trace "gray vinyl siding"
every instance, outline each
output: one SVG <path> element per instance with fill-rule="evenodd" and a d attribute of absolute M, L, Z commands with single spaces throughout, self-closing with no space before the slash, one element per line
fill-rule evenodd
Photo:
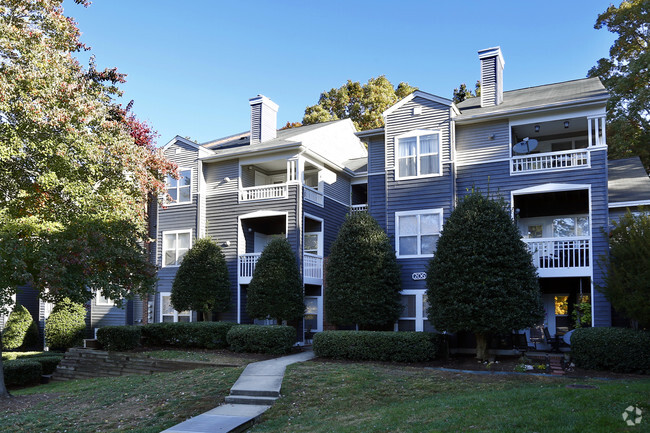
<path fill-rule="evenodd" d="M 450 108 L 445 105 L 422 98 L 416 97 L 386 117 L 386 166 L 389 170 L 395 166 L 395 137 L 408 132 L 419 129 L 425 129 L 440 130 L 442 134 L 441 146 L 442 160 L 445 161 L 450 159 Z M 413 107 L 422 106 L 422 115 L 413 115 Z"/>
<path fill-rule="evenodd" d="M 385 163 L 385 149 L 383 136 L 368 142 L 368 200 L 369 212 L 377 221 L 382 228 L 386 231 L 386 186 Z"/>
<path fill-rule="evenodd" d="M 509 133 L 509 125 L 507 121 L 501 121 L 497 122 L 493 122 L 469 125 L 456 125 L 456 161 L 458 165 L 471 164 L 485 162 L 492 160 L 509 158 L 510 154 Z M 494 139 L 488 138 L 494 134 Z"/>
<path fill-rule="evenodd" d="M 496 85 L 497 77 L 496 79 L 497 57 L 492 57 L 481 60 L 481 90 L 482 106 L 491 106 L 497 104 L 496 93 Z"/>
<path fill-rule="evenodd" d="M 337 174 L 337 178 L 335 182 L 331 184 L 324 183 L 324 192 L 325 196 L 339 201 L 348 205 L 350 204 L 350 181 L 340 176 L 340 174 Z"/>
<path fill-rule="evenodd" d="M 516 176 L 509 176 L 509 161 L 458 167 L 457 189 L 459 197 L 464 196 L 475 186 L 486 192 L 489 188 L 490 194 L 497 193 L 509 202 L 511 198 L 511 191 L 551 183 L 574 184 L 591 184 L 591 198 L 593 257 L 592 263 L 593 273 L 593 282 L 596 287 L 604 283 L 603 271 L 598 264 L 598 258 L 608 253 L 608 244 L 606 236 L 608 228 L 607 173 L 606 151 L 600 150 L 591 153 L 591 168 L 539 173 Z M 609 303 L 598 290 L 594 289 L 593 305 L 595 322 L 596 326 L 611 326 L 611 308 Z"/>
<path fill-rule="evenodd" d="M 349 207 L 340 204 L 326 197 L 324 209 L 318 206 L 309 202 L 305 202 L 303 206 L 303 213 L 323 219 L 323 251 L 324 257 L 329 257 L 331 246 L 335 239 L 341 226 L 345 220 L 345 216 L 349 211 Z"/>
<path fill-rule="evenodd" d="M 192 169 L 191 188 L 191 194 L 197 194 L 198 176 L 197 168 L 198 150 L 196 148 L 180 141 L 178 141 L 165 150 L 165 156 L 170 160 L 178 164 L 179 169 Z M 177 149 L 180 150 L 179 153 L 176 153 Z"/>
<path fill-rule="evenodd" d="M 237 193 L 239 186 L 239 164 L 237 160 L 231 160 L 215 163 L 204 163 L 203 166 L 204 174 L 206 185 L 206 195 L 219 194 L 228 194 Z M 227 176 L 231 181 L 225 182 L 224 180 Z"/>
<path fill-rule="evenodd" d="M 383 173 L 385 169 L 385 157 L 384 136 L 382 135 L 377 137 L 373 137 L 368 143 L 368 174 L 379 173 Z"/>
<path fill-rule="evenodd" d="M 125 301 L 121 309 L 116 306 L 100 305 L 96 305 L 94 298 L 91 302 L 90 315 L 90 326 L 93 333 L 95 328 L 99 328 L 107 326 L 119 326 L 126 325 L 126 319 L 127 313 L 126 308 L 128 303 Z"/>
<path fill-rule="evenodd" d="M 191 203 L 182 205 L 170 206 L 165 209 L 158 209 L 158 231 L 157 242 L 156 263 L 162 267 L 163 232 L 179 230 L 191 230 L 193 242 L 197 235 L 197 207 L 198 197 L 193 194 Z"/>
<path fill-rule="evenodd" d="M 289 199 L 271 200 L 238 203 L 238 193 L 211 195 L 206 197 L 206 218 L 207 224 L 206 233 L 222 247 L 227 263 L 231 288 L 231 309 L 220 316 L 221 320 L 232 321 L 237 321 L 237 300 L 238 228 L 238 217 L 250 213 L 263 210 L 270 211 L 287 212 L 288 230 L 287 237 L 294 251 L 300 251 L 300 238 L 297 217 L 298 208 L 297 193 L 298 185 L 290 185 L 288 190 L 289 194 Z M 230 240 L 230 247 L 224 244 Z"/>

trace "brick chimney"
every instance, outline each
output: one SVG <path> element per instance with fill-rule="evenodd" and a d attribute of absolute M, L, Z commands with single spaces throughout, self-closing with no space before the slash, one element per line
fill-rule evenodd
<path fill-rule="evenodd" d="M 503 71 L 505 63 L 499 46 L 478 51 L 481 67 L 481 107 L 486 107 L 498 105 L 503 102 Z"/>
<path fill-rule="evenodd" d="M 251 144 L 256 144 L 276 138 L 277 134 L 277 113 L 279 106 L 268 98 L 262 95 L 259 95 L 249 100 L 251 108 Z"/>

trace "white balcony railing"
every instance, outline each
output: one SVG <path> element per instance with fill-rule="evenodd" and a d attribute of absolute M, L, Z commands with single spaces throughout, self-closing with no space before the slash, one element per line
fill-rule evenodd
<path fill-rule="evenodd" d="M 324 197 L 323 193 L 315 189 L 305 185 L 303 186 L 304 196 L 305 200 L 313 203 L 318 205 L 322 207 L 324 204 Z"/>
<path fill-rule="evenodd" d="M 251 201 L 277 199 L 283 199 L 288 197 L 288 188 L 287 184 L 279 184 L 275 185 L 268 185 L 243 188 L 239 190 L 239 201 Z"/>
<path fill-rule="evenodd" d="M 368 204 L 359 204 L 355 205 L 351 205 L 350 208 L 350 213 L 365 212 L 369 211 L 368 210 Z"/>
<path fill-rule="evenodd" d="M 533 256 L 533 263 L 540 269 L 559 269 L 586 268 L 590 267 L 590 247 L 591 239 L 583 237 L 564 237 L 562 238 L 548 238 L 522 239 L 527 245 Z"/>
<path fill-rule="evenodd" d="M 586 149 L 574 150 L 541 154 L 520 156 L 516 156 L 512 158 L 511 173 L 525 173 L 556 170 L 579 167 L 586 167 L 590 166 L 590 152 Z"/>
<path fill-rule="evenodd" d="M 308 253 L 304 253 L 303 258 L 303 272 L 305 281 L 313 280 L 322 281 L 323 277 L 323 257 L 316 255 Z"/>
<path fill-rule="evenodd" d="M 239 255 L 238 271 L 238 275 L 241 282 L 249 282 L 253 275 L 254 270 L 261 253 L 251 253 L 247 254 Z"/>

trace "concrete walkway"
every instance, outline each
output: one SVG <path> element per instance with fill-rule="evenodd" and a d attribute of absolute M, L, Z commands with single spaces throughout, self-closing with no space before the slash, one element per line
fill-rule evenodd
<path fill-rule="evenodd" d="M 185 433 L 240 432 L 252 426 L 256 419 L 271 406 L 280 395 L 281 386 L 286 366 L 295 363 L 309 360 L 315 356 L 311 350 L 301 353 L 264 361 L 249 364 L 231 389 L 230 395 L 226 397 L 226 403 L 209 411 L 185 421 L 164 431 L 163 433 Z"/>

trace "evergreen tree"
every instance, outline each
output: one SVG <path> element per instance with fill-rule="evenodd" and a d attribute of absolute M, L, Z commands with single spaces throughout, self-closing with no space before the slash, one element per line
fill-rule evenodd
<path fill-rule="evenodd" d="M 650 326 L 650 215 L 644 212 L 638 215 L 634 215 L 628 211 L 619 221 L 614 223 L 614 228 L 610 235 L 610 251 L 609 260 L 605 260 L 608 270 L 605 279 L 605 285 L 599 288 L 605 295 L 615 309 L 634 321 L 636 326 Z"/>
<path fill-rule="evenodd" d="M 202 312 L 205 321 L 211 320 L 211 311 L 222 312 L 228 309 L 230 302 L 230 285 L 226 260 L 220 247 L 209 238 L 203 238 L 196 241 L 193 247 L 186 253 L 173 281 L 171 296 L 171 303 L 177 311 L 193 310 Z"/>
<path fill-rule="evenodd" d="M 247 293 L 247 313 L 252 318 L 259 319 L 274 318 L 280 326 L 284 320 L 298 320 L 302 318 L 305 310 L 303 295 L 303 287 L 301 275 L 296 262 L 296 257 L 288 241 L 284 238 L 274 238 L 266 245 L 257 262 Z"/>
<path fill-rule="evenodd" d="M 507 203 L 501 198 L 493 200 L 483 195 L 477 190 L 463 198 L 444 224 L 435 254 L 429 265 L 427 280 L 427 295 L 429 303 L 428 318 L 438 331 L 467 331 L 475 333 L 477 341 L 477 358 L 486 360 L 488 335 L 494 333 L 507 333 L 514 329 L 522 329 L 535 325 L 543 316 L 536 270 L 527 247 L 522 241 L 518 228 L 510 216 Z"/>
<path fill-rule="evenodd" d="M 47 344 L 52 350 L 65 350 L 69 348 L 81 345 L 86 329 L 86 324 L 85 319 L 87 311 L 83 305 L 72 301 L 66 298 L 56 304 L 46 321 L 45 328 L 45 333 Z"/>
<path fill-rule="evenodd" d="M 338 325 L 357 325 L 365 329 L 385 329 L 391 327 L 399 317 L 402 310 L 400 299 L 400 273 L 394 250 L 387 235 L 367 212 L 349 214 L 338 232 L 337 238 L 332 245 L 326 268 L 326 283 L 324 304 L 326 321 Z"/>
<path fill-rule="evenodd" d="M 38 344 L 39 334 L 37 325 L 29 311 L 20 303 L 16 303 L 14 309 L 10 315 L 6 324 L 2 332 L 2 343 L 4 349 L 13 350 L 21 350 L 29 348 L 35 348 Z"/>

